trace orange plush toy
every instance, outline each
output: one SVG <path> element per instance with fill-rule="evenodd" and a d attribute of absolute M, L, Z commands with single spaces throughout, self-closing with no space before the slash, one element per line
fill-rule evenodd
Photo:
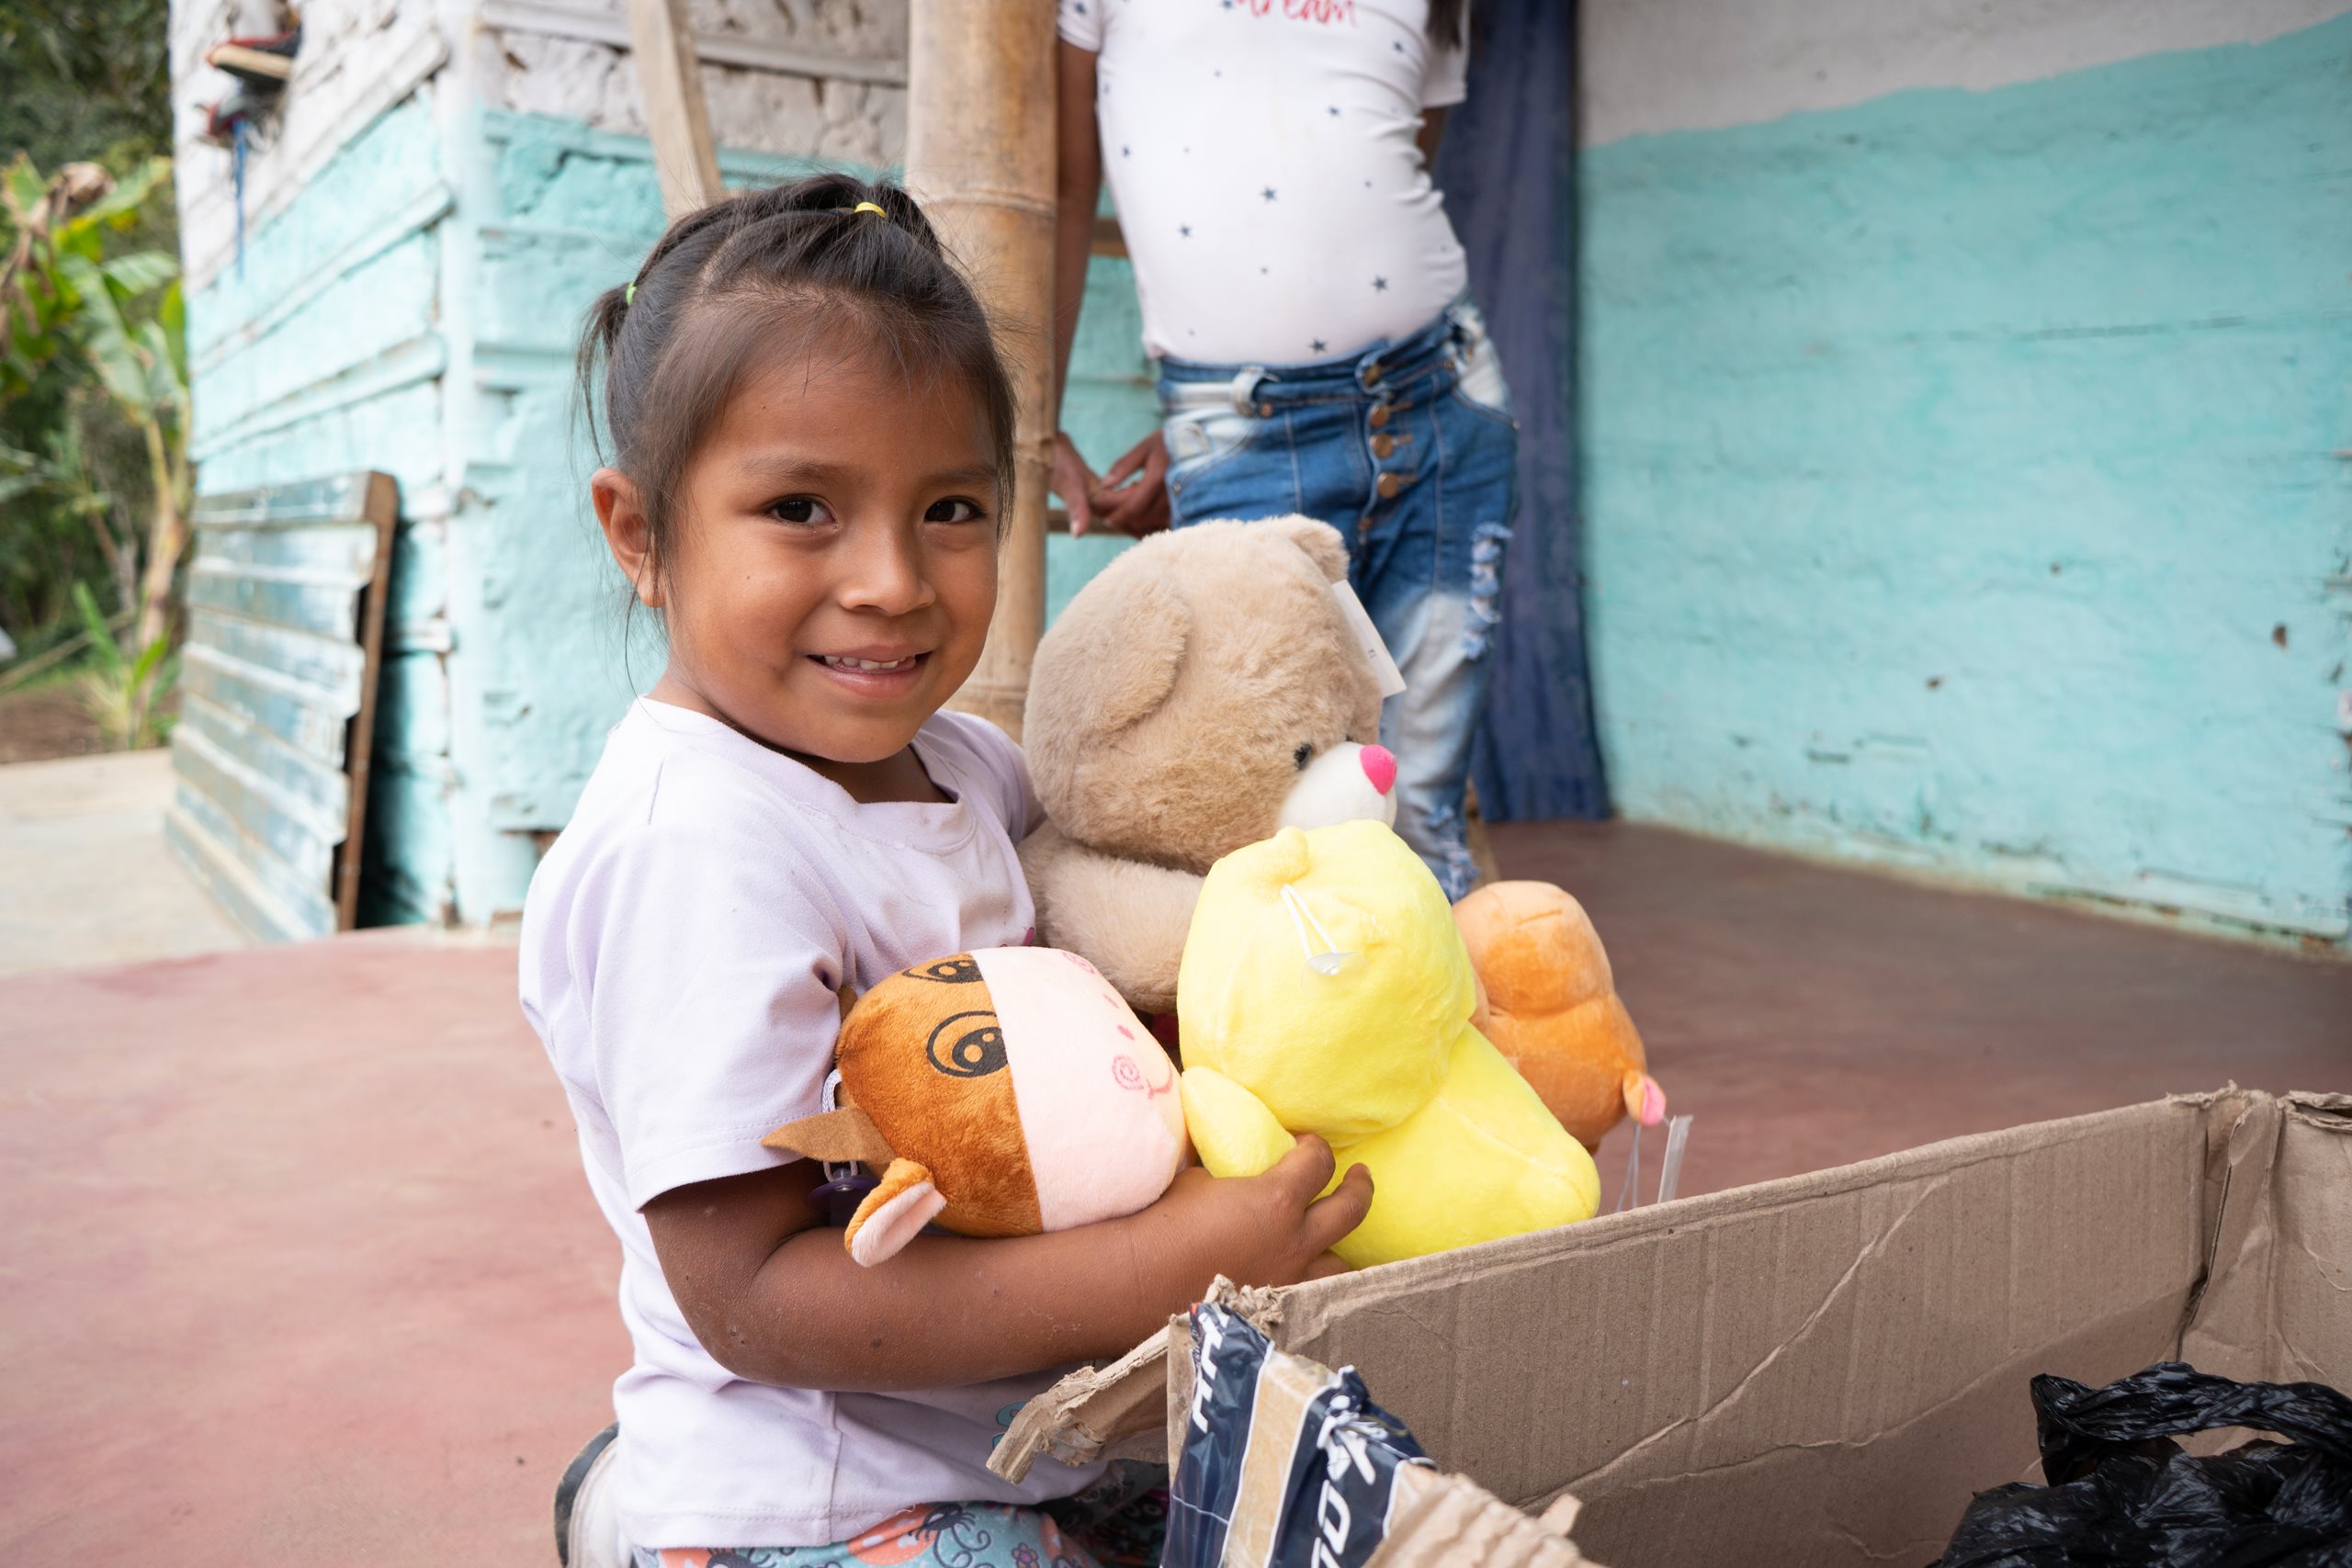
<path fill-rule="evenodd" d="M 1590 919 L 1574 897 L 1550 883 L 1500 882 L 1481 886 L 1455 904 L 1454 914 L 1485 995 L 1476 1024 L 1522 1075 L 1565 1127 L 1589 1149 L 1626 1113 L 1652 1126 L 1665 1117 L 1665 1096 L 1647 1073 L 1642 1040 L 1616 991 L 1609 961 Z"/>
<path fill-rule="evenodd" d="M 840 1108 L 779 1127 L 762 1141 L 768 1146 L 835 1164 L 862 1163 L 880 1173 L 848 1223 L 843 1242 L 856 1262 L 870 1266 L 893 1256 L 929 1224 L 968 1236 L 1008 1236 L 1069 1228 L 1136 1212 L 1159 1197 L 1190 1156 L 1174 1066 L 1129 1008 L 1086 959 L 1050 948 L 1000 948 L 958 954 L 893 975 L 860 998 L 845 1015 L 836 1044 Z"/>

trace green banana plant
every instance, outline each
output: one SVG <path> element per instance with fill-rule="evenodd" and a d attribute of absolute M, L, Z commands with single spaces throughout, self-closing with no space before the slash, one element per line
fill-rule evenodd
<path fill-rule="evenodd" d="M 79 679 L 84 705 L 118 750 L 139 750 L 159 745 L 168 737 L 169 722 L 159 706 L 176 681 L 177 662 L 167 636 L 127 646 L 118 639 L 85 583 L 75 582 L 71 591 L 93 654 Z"/>
<path fill-rule="evenodd" d="M 5 205 L 15 240 L 0 274 L 0 312 L 5 312 L 5 333 L 0 333 L 0 401 L 23 393 L 44 369 L 68 355 L 85 365 L 114 408 L 142 435 L 153 492 L 136 589 L 140 649 L 168 634 L 171 585 L 187 542 L 191 475 L 186 445 L 189 402 L 185 342 L 185 306 L 176 258 L 153 249 L 107 255 L 107 236 L 130 228 L 152 194 L 169 189 L 170 159 L 153 157 L 117 182 L 93 164 L 70 165 L 46 179 L 21 152 L 0 174 L 0 205 Z M 109 539 L 108 558 L 115 559 L 123 542 Z"/>

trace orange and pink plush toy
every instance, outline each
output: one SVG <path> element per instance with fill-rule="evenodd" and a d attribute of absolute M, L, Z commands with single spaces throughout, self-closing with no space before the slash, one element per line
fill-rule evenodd
<path fill-rule="evenodd" d="M 769 1146 L 834 1163 L 862 1163 L 881 1174 L 850 1219 L 844 1242 L 855 1261 L 870 1266 L 894 1255 L 928 1224 L 969 1236 L 1008 1236 L 1069 1228 L 1136 1212 L 1158 1198 L 1190 1157 L 1174 1066 L 1127 1006 L 1086 959 L 1048 948 L 1002 948 L 957 954 L 893 975 L 860 998 L 844 1017 L 836 1049 L 840 1109 L 781 1126 L 763 1140 Z"/>

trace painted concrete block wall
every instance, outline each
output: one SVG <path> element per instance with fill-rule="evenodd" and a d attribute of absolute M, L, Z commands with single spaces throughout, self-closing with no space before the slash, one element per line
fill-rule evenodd
<path fill-rule="evenodd" d="M 1745 8 L 1719 0 L 1589 0 L 1586 9 L 1580 431 L 1598 706 L 1614 795 L 1630 817 L 2045 895 L 2119 902 L 2335 943 L 2346 937 L 2352 867 L 2352 19 L 2339 4 L 1994 5 L 1968 16 L 1922 4 Z"/>
<path fill-rule="evenodd" d="M 227 33 L 270 30 L 274 12 L 218 2 L 183 6 L 173 17 L 201 489 L 216 492 L 369 466 L 393 472 L 403 493 L 379 721 L 364 919 L 487 924 L 516 911 L 543 843 L 564 824 L 614 719 L 660 671 L 660 638 L 642 616 L 626 632 L 625 595 L 583 501 L 593 457 L 574 419 L 571 357 L 589 300 L 635 270 L 663 222 L 618 0 L 391 6 L 383 0 L 312 5 L 286 108 L 257 138 L 246 172 L 244 253 L 237 256 L 227 152 L 197 142 L 203 100 L 226 87 L 200 52 Z M 707 0 L 693 16 L 708 55 L 765 64 L 705 64 L 704 77 L 729 184 L 772 183 L 824 164 L 871 172 L 895 164 L 904 140 L 905 5 L 849 0 Z M 1105 262 L 1078 351 L 1072 415 L 1103 463 L 1140 434 L 1132 411 L 1149 406 L 1124 263 Z M 1107 546 L 1055 540 L 1056 581 L 1065 599 Z"/>

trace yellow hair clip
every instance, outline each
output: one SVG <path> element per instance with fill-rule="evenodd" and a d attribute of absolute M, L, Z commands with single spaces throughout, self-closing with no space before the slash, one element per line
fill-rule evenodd
<path fill-rule="evenodd" d="M 888 218 L 888 214 L 882 207 L 870 201 L 861 202 L 852 209 L 853 215 L 863 212 L 869 212 Z"/>

